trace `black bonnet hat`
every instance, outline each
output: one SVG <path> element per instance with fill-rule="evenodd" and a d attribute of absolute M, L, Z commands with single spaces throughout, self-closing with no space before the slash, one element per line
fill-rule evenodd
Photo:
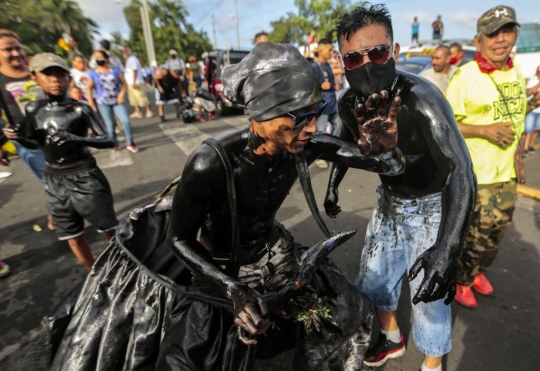
<path fill-rule="evenodd" d="M 225 96 L 231 101 L 245 106 L 250 118 L 260 122 L 269 120 L 290 112 L 312 105 L 321 101 L 322 93 L 318 76 L 312 66 L 293 45 L 264 42 L 258 44 L 240 63 L 226 66 L 222 72 Z"/>

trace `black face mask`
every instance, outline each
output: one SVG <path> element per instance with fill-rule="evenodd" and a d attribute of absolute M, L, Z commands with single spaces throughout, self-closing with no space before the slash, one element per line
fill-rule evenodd
<path fill-rule="evenodd" d="M 106 61 L 104 60 L 96 60 L 96 64 L 99 66 L 104 66 L 106 63 Z"/>
<path fill-rule="evenodd" d="M 374 93 L 379 93 L 383 90 L 389 91 L 392 86 L 394 79 L 396 75 L 395 62 L 393 58 L 390 58 L 388 62 L 383 65 L 379 65 L 369 62 L 354 70 L 345 70 L 345 74 L 348 82 L 351 87 L 359 96 L 367 98 L 369 96 Z"/>
<path fill-rule="evenodd" d="M 172 60 L 173 59 L 176 59 L 177 57 L 177 55 L 173 55 L 175 54 L 171 55 Z"/>

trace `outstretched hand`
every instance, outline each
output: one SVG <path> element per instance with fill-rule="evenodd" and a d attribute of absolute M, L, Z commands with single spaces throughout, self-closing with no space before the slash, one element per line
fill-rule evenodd
<path fill-rule="evenodd" d="M 449 256 L 446 250 L 440 251 L 435 245 L 420 255 L 410 270 L 408 277 L 409 282 L 415 279 L 421 270 L 424 269 L 424 277 L 415 295 L 412 300 L 414 304 L 421 302 L 429 303 L 446 297 L 445 304 L 450 304 L 454 298 L 456 291 L 457 272 L 458 268 L 457 261 L 457 257 Z"/>
<path fill-rule="evenodd" d="M 388 115 L 386 111 L 388 92 L 383 90 L 380 94 L 372 94 L 364 104 L 359 104 L 354 111 L 354 115 L 357 122 L 359 133 L 358 145 L 365 156 L 376 155 L 395 149 L 397 142 L 397 124 L 396 119 L 399 109 L 401 100 L 399 97 L 395 97 L 392 102 Z"/>
<path fill-rule="evenodd" d="M 234 321 L 238 328 L 237 332 L 239 340 L 248 345 L 256 344 L 257 340 L 253 338 L 249 338 L 246 333 L 254 336 L 265 333 L 270 325 L 270 322 L 267 318 L 268 312 L 266 304 L 256 292 L 247 286 L 243 285 L 235 285 L 230 291 L 229 295 L 234 307 L 235 317 Z"/>

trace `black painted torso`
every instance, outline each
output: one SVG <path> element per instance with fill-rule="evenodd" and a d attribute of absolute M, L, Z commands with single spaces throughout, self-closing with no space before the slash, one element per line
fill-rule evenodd
<path fill-rule="evenodd" d="M 447 166 L 443 169 L 437 165 L 428 145 L 428 137 L 432 137 L 431 130 L 438 130 L 439 122 L 432 122 L 443 117 L 452 117 L 450 108 L 446 100 L 439 94 L 434 94 L 431 84 L 427 85 L 419 80 L 417 76 L 400 72 L 398 81 L 394 90 L 390 95 L 389 102 L 397 94 L 401 99 L 401 106 L 397 117 L 398 129 L 398 138 L 397 147 L 404 153 L 406 160 L 406 169 L 404 173 L 394 176 L 379 175 L 383 186 L 399 197 L 406 198 L 418 197 L 442 191 L 448 175 Z M 349 133 L 357 141 L 359 136 L 357 122 L 351 114 L 358 103 L 358 99 L 351 88 L 341 98 L 339 108 L 343 123 L 349 129 Z M 423 110 L 426 106 L 431 107 L 429 111 Z M 432 115 L 431 110 L 440 112 Z M 444 115 L 441 111 L 449 111 Z"/>
<path fill-rule="evenodd" d="M 42 99 L 28 104 L 26 108 L 27 116 L 26 126 L 23 132 L 27 138 L 37 141 L 44 152 L 46 161 L 50 164 L 61 165 L 72 163 L 88 158 L 92 156 L 88 147 L 78 142 L 67 142 L 60 146 L 49 141 L 50 136 L 54 134 L 60 130 L 64 130 L 80 137 L 87 137 L 89 126 L 90 107 L 86 104 L 69 98 L 61 102 L 51 102 L 47 99 Z"/>

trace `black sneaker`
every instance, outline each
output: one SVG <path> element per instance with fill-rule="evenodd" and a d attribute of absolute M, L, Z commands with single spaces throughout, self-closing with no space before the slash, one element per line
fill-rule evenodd
<path fill-rule="evenodd" d="M 160 116 L 161 120 L 162 123 L 163 121 L 163 123 L 167 121 L 165 117 L 166 116 Z"/>
<path fill-rule="evenodd" d="M 536 152 L 534 148 L 535 147 L 530 146 L 532 147 L 529 147 L 528 152 L 530 155 L 535 154 Z"/>
<path fill-rule="evenodd" d="M 368 349 L 364 363 L 371 367 L 378 367 L 384 364 L 388 359 L 401 357 L 405 352 L 406 348 L 404 342 L 404 337 L 401 333 L 401 339 L 400 343 L 395 343 L 387 339 L 385 335 L 381 333 L 376 344 L 372 348 Z"/>

